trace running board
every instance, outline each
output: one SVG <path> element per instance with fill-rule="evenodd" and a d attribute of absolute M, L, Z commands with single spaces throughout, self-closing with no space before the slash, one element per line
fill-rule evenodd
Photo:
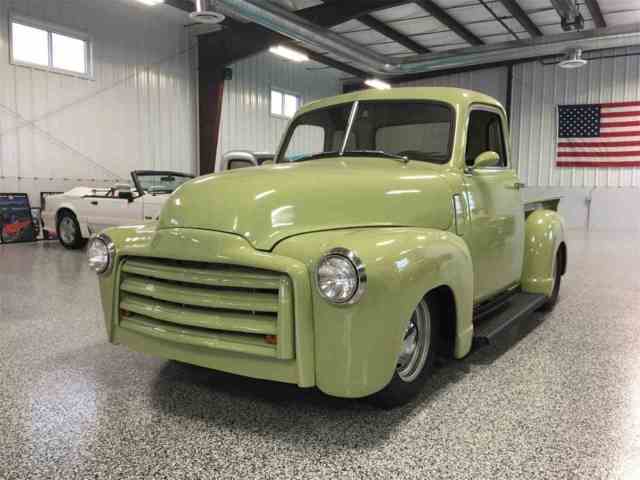
<path fill-rule="evenodd" d="M 505 303 L 503 308 L 496 314 L 480 322 L 474 326 L 474 338 L 473 340 L 475 345 L 485 345 L 491 343 L 501 333 L 509 327 L 541 306 L 547 301 L 547 297 L 543 295 L 518 292 L 510 297 Z"/>

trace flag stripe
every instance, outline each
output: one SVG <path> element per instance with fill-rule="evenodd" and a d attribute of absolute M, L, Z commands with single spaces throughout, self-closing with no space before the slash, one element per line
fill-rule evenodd
<path fill-rule="evenodd" d="M 613 142 L 561 142 L 557 145 L 562 148 L 578 148 L 593 147 L 600 148 L 619 147 L 623 147 L 640 146 L 640 141 L 617 141 Z"/>
<path fill-rule="evenodd" d="M 627 127 L 631 127 L 640 126 L 640 120 L 637 120 L 633 121 L 611 122 L 601 122 L 601 128 Z"/>
<path fill-rule="evenodd" d="M 610 108 L 623 107 L 640 106 L 640 101 L 631 101 L 629 102 L 616 102 L 598 104 L 603 108 Z"/>
<path fill-rule="evenodd" d="M 600 161 L 596 162 L 586 161 L 568 161 L 558 160 L 556 163 L 558 167 L 581 167 L 598 168 L 621 167 L 640 167 L 640 160 L 630 161 L 626 162 L 622 161 Z"/>
<path fill-rule="evenodd" d="M 628 112 L 640 112 L 640 107 L 634 107 L 630 107 L 608 108 L 601 108 L 600 111 L 604 113 Z"/>
<path fill-rule="evenodd" d="M 640 110 L 638 111 L 628 111 L 624 110 L 626 111 L 601 112 L 600 116 L 603 118 L 610 118 L 638 116 L 640 114 Z"/>
<path fill-rule="evenodd" d="M 640 134 L 636 135 L 632 135 L 617 137 L 581 137 L 564 138 L 560 139 L 562 143 L 566 143 L 571 144 L 577 147 L 583 146 L 586 143 L 594 142 L 598 142 L 609 145 L 616 142 L 625 141 L 640 141 Z"/>
<path fill-rule="evenodd" d="M 617 157 L 636 156 L 640 156 L 640 150 L 630 151 L 611 151 L 607 152 L 599 151 L 574 151 L 568 152 L 564 151 L 558 152 L 558 157 Z"/>
<path fill-rule="evenodd" d="M 628 132 L 629 131 L 615 132 L 607 132 L 601 133 L 601 135 L 599 136 L 606 138 L 617 137 L 636 136 L 640 136 L 640 130 L 636 131 L 634 131 Z"/>

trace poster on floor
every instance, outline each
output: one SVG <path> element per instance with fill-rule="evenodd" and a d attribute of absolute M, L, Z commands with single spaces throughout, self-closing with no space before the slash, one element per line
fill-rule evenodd
<path fill-rule="evenodd" d="M 0 243 L 6 243 L 27 242 L 34 241 L 36 237 L 28 195 L 24 193 L 0 193 Z"/>

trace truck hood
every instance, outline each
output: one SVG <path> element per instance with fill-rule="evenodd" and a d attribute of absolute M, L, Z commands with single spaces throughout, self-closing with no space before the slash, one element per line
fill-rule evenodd
<path fill-rule="evenodd" d="M 193 228 L 232 233 L 242 236 L 257 249 L 269 251 L 284 238 L 308 232 L 347 228 L 385 226 L 415 226 L 448 229 L 452 220 L 451 193 L 441 173 L 443 168 L 422 162 L 403 163 L 396 160 L 383 158 L 335 158 L 314 160 L 297 164 L 285 164 L 235 170 L 197 178 L 185 184 L 173 193 L 161 212 L 158 229 Z"/>

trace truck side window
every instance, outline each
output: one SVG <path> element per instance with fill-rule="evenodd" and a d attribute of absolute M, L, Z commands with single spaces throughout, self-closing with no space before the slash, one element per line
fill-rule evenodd
<path fill-rule="evenodd" d="M 467 165 L 472 166 L 475 159 L 478 155 L 486 151 L 494 151 L 500 155 L 500 163 L 495 166 L 506 167 L 507 163 L 506 152 L 500 116 L 496 113 L 484 110 L 475 110 L 471 112 L 469 121 L 466 152 L 465 156 Z"/>

